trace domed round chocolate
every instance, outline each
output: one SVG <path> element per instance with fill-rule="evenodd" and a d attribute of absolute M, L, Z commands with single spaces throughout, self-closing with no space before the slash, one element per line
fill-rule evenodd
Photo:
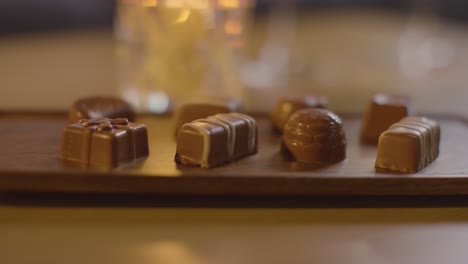
<path fill-rule="evenodd" d="M 295 97 L 289 96 L 282 96 L 278 101 L 273 109 L 271 117 L 274 128 L 279 132 L 283 132 L 284 126 L 291 115 L 295 112 L 301 109 L 308 108 L 326 108 L 327 102 L 327 98 L 320 96 L 299 96 Z"/>
<path fill-rule="evenodd" d="M 295 112 L 288 120 L 284 128 L 283 141 L 284 146 L 296 160 L 308 163 L 333 163 L 341 161 L 346 158 L 346 139 L 344 130 L 340 118 L 332 112 L 324 109 L 317 109 L 307 108 Z"/>

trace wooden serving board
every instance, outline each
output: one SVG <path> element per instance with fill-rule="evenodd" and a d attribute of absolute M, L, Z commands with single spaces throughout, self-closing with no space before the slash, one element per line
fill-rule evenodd
<path fill-rule="evenodd" d="M 358 139 L 360 124 L 360 116 L 342 116 L 348 140 L 347 159 L 343 162 L 324 167 L 318 167 L 288 160 L 279 153 L 280 137 L 272 132 L 268 118 L 264 116 L 255 116 L 258 122 L 260 143 L 258 154 L 220 167 L 209 169 L 178 165 L 174 161 L 175 142 L 173 134 L 173 119 L 169 117 L 140 116 L 138 121 L 148 125 L 151 155 L 147 158 L 130 163 L 114 169 L 97 169 L 61 160 L 58 155 L 62 129 L 66 124 L 65 115 L 37 114 L 33 115 L 6 113 L 0 114 L 0 192 L 47 192 L 70 193 L 122 193 L 174 195 L 237 195 L 241 196 L 270 195 L 444 195 L 468 194 L 468 125 L 463 119 L 447 117 L 437 119 L 441 125 L 442 135 L 440 155 L 434 162 L 417 174 L 394 174 L 376 173 L 373 166 L 376 154 L 376 147 L 361 145 Z"/>

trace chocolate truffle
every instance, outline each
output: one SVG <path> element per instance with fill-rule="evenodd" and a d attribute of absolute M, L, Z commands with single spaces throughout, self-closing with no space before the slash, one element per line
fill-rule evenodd
<path fill-rule="evenodd" d="M 361 141 L 364 143 L 373 144 L 377 144 L 380 135 L 385 131 L 393 124 L 399 121 L 409 114 L 409 98 L 402 96 L 391 95 L 385 94 L 377 94 L 370 100 L 362 122 L 361 135 Z"/>
<path fill-rule="evenodd" d="M 289 117 L 295 112 L 301 109 L 308 108 L 326 108 L 327 104 L 327 98 L 320 96 L 299 96 L 295 97 L 289 96 L 284 96 L 279 99 L 274 108 L 271 115 L 271 119 L 274 127 L 278 132 L 282 133 L 285 125 Z"/>
<path fill-rule="evenodd" d="M 344 130 L 340 118 L 332 112 L 324 109 L 316 109 L 309 108 L 297 111 L 289 118 L 284 128 L 283 141 L 283 145 L 297 161 L 309 163 L 333 163 L 341 161 L 346 158 L 346 139 Z"/>
<path fill-rule="evenodd" d="M 102 97 L 99 96 L 95 97 L 91 97 L 83 98 L 78 100 L 73 103 L 69 110 L 68 119 L 70 124 L 76 123 L 83 119 L 113 118 L 126 118 L 131 121 L 135 120 L 134 119 L 134 112 L 132 108 L 128 103 L 121 99 L 114 97 Z"/>
<path fill-rule="evenodd" d="M 438 155 L 440 138 L 440 129 L 438 125 L 435 121 L 426 118 L 416 117 L 407 117 L 394 124 L 380 136 L 378 146 L 378 152 L 375 164 L 375 168 L 408 173 L 415 173 L 431 163 Z"/>
<path fill-rule="evenodd" d="M 177 137 L 177 145 L 175 161 L 182 164 L 200 166 L 203 168 L 211 168 L 229 162 L 243 158 L 256 153 L 258 149 L 257 130 L 256 121 L 249 116 L 237 113 L 230 113 L 228 114 L 220 114 L 203 119 L 199 119 L 185 124 L 178 130 Z"/>
<path fill-rule="evenodd" d="M 105 118 L 103 119 L 86 119 L 82 120 L 78 123 L 70 125 L 64 128 L 61 146 L 61 157 L 68 160 L 71 160 L 100 167 L 116 167 L 123 163 L 149 155 L 148 145 L 147 130 L 145 125 L 136 123 L 130 123 L 126 118 L 110 119 Z"/>
<path fill-rule="evenodd" d="M 196 101 L 182 105 L 178 110 L 176 114 L 175 123 L 175 133 L 177 133 L 178 129 L 184 124 L 195 120 L 218 114 L 224 113 L 237 112 L 241 111 L 241 101 L 236 98 L 223 98 L 207 97 L 202 99 L 197 99 Z"/>

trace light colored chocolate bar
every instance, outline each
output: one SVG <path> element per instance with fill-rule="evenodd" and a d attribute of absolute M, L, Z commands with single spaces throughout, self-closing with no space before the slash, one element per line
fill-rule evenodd
<path fill-rule="evenodd" d="M 237 112 L 241 111 L 242 106 L 240 100 L 236 98 L 205 98 L 203 99 L 198 99 L 193 102 L 185 104 L 179 107 L 176 113 L 175 122 L 175 134 L 178 130 L 183 124 L 191 122 L 198 119 L 206 118 L 217 114 L 226 113 Z"/>
<path fill-rule="evenodd" d="M 394 129 L 400 127 L 408 129 L 417 131 L 422 136 L 423 140 L 422 149 L 423 147 L 423 165 L 425 166 L 431 162 L 432 162 L 433 158 L 432 151 L 432 143 L 431 132 L 429 127 L 425 127 L 418 124 L 408 123 L 399 122 L 397 123 L 392 125 L 389 129 Z"/>
<path fill-rule="evenodd" d="M 176 162 L 188 165 L 196 165 L 205 168 L 210 168 L 254 154 L 258 151 L 257 129 L 255 120 L 249 116 L 237 113 L 231 113 L 227 114 L 219 114 L 203 119 L 199 119 L 185 124 L 178 130 L 177 139 Z"/>
<path fill-rule="evenodd" d="M 440 127 L 436 121 L 425 117 L 410 116 L 402 119 L 401 122 L 416 122 L 420 124 L 424 124 L 430 126 L 431 130 L 431 134 L 433 143 L 433 159 L 437 158 L 439 154 L 439 145 L 441 135 L 440 128 Z"/>
<path fill-rule="evenodd" d="M 436 159 L 439 153 L 440 135 L 440 128 L 436 121 L 423 117 L 407 117 L 394 124 L 380 136 L 378 146 L 378 152 L 375 167 L 378 168 L 409 173 L 413 173 L 418 171 L 428 165 Z"/>
<path fill-rule="evenodd" d="M 402 127 L 395 127 L 384 132 L 379 138 L 377 160 L 376 158 L 375 167 L 396 171 L 410 173 L 414 173 L 420 170 L 424 167 L 424 142 L 421 133 L 416 130 Z"/>

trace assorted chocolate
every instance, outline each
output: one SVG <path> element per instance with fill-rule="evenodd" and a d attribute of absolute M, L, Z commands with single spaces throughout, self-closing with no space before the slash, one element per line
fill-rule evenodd
<path fill-rule="evenodd" d="M 142 124 L 128 122 L 127 118 L 119 118 L 113 119 L 103 118 L 101 119 L 84 119 L 75 124 L 69 125 L 64 128 L 61 145 L 61 157 L 68 160 L 71 160 L 99 167 L 115 167 L 127 162 L 149 155 L 148 142 L 148 135 L 146 126 Z"/>
<path fill-rule="evenodd" d="M 94 97 L 89 97 L 83 98 L 78 100 L 73 103 L 69 110 L 68 116 L 68 120 L 70 124 L 76 123 L 83 119 L 113 118 L 126 118 L 133 122 L 135 114 L 131 106 L 125 101 L 119 98 L 109 96 L 109 97 L 96 96 Z"/>
<path fill-rule="evenodd" d="M 176 114 L 175 121 L 175 134 L 178 130 L 183 125 L 198 119 L 206 118 L 206 117 L 218 114 L 236 112 L 240 112 L 242 107 L 240 99 L 234 98 L 226 98 L 206 97 L 208 98 L 199 99 L 194 102 L 185 104 L 179 107 Z"/>
<path fill-rule="evenodd" d="M 282 133 L 285 125 L 290 116 L 297 111 L 301 109 L 310 108 L 326 108 L 328 101 L 326 97 L 320 96 L 295 96 L 297 97 L 289 96 L 282 96 L 278 101 L 272 111 L 271 118 L 273 126 L 278 132 Z"/>
<path fill-rule="evenodd" d="M 175 161 L 181 164 L 199 166 L 203 168 L 211 168 L 229 162 L 257 153 L 258 149 L 258 139 L 256 121 L 251 117 L 243 114 L 235 113 L 229 113 L 227 114 L 219 114 L 202 119 L 195 120 L 189 123 L 185 123 L 177 132 L 177 143 Z"/>
<path fill-rule="evenodd" d="M 297 111 L 289 118 L 284 128 L 283 140 L 282 147 L 284 152 L 288 153 L 298 161 L 309 163 L 335 163 L 346 159 L 346 145 L 347 143 L 344 128 L 343 130 L 342 122 L 338 116 L 332 112 L 324 109 L 317 109 L 309 108 Z"/>
<path fill-rule="evenodd" d="M 414 173 L 422 169 L 436 159 L 439 153 L 440 133 L 440 127 L 435 121 L 424 117 L 406 117 L 399 122 L 395 123 L 386 131 L 379 138 L 377 158 L 375 164 L 376 168 L 407 173 Z"/>
<path fill-rule="evenodd" d="M 69 121 L 74 123 L 64 128 L 61 146 L 61 158 L 100 167 L 114 167 L 149 155 L 147 127 L 143 124 L 128 122 L 134 118 L 134 112 L 125 101 L 112 97 L 88 97 L 75 102 L 69 110 Z M 181 164 L 211 168 L 255 154 L 258 150 L 258 135 L 256 121 L 250 116 L 238 113 L 241 107 L 241 100 L 230 98 L 207 98 L 181 106 L 176 115 L 176 133 L 177 141 L 175 161 Z M 409 173 L 418 172 L 439 156 L 440 128 L 436 121 L 423 117 L 409 116 L 409 101 L 408 97 L 383 94 L 377 94 L 370 101 L 363 119 L 361 131 L 361 141 L 365 143 L 378 143 L 378 151 L 375 163 L 376 169 Z M 283 133 L 281 147 L 282 152 L 300 162 L 321 164 L 339 162 L 345 159 L 347 142 L 341 119 L 334 113 L 325 109 L 327 102 L 327 98 L 314 96 L 294 97 L 283 96 L 279 99 L 272 113 L 271 118 L 274 128 Z"/>
<path fill-rule="evenodd" d="M 376 94 L 370 101 L 363 118 L 361 132 L 361 141 L 364 143 L 373 144 L 377 144 L 380 136 L 386 130 L 393 124 L 399 121 L 403 118 L 409 115 L 409 98 L 404 96 L 400 96 L 385 94 Z"/>

